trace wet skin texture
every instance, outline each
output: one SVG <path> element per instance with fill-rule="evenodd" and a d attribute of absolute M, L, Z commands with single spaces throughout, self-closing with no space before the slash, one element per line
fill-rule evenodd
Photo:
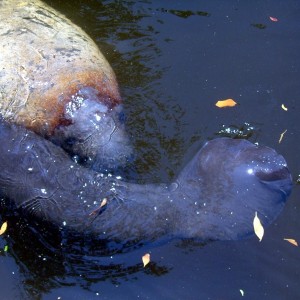
<path fill-rule="evenodd" d="M 18 211 L 41 232 L 40 224 L 50 224 L 50 231 L 56 228 L 62 233 L 69 232 L 80 237 L 92 237 L 92 241 L 109 241 L 111 249 L 129 249 L 143 243 L 172 238 L 190 238 L 202 240 L 230 240 L 253 234 L 252 221 L 256 210 L 264 226 L 271 223 L 281 210 L 291 190 L 291 177 L 283 158 L 270 148 L 256 146 L 244 140 L 218 139 L 207 143 L 183 170 L 172 184 L 150 185 L 133 184 L 92 170 L 101 170 L 125 165 L 132 152 L 123 122 L 121 100 L 116 79 L 113 71 L 93 41 L 78 27 L 62 15 L 38 0 L 1 0 L 0 5 L 0 61 L 2 67 L 0 77 L 0 111 L 2 118 L 0 122 L 0 195 L 11 202 L 7 205 L 14 211 Z M 74 163 L 67 154 L 77 155 L 84 166 Z M 100 207 L 103 198 L 107 198 L 107 205 Z"/>
<path fill-rule="evenodd" d="M 291 176 L 283 157 L 270 148 L 262 146 L 257 146 L 245 140 L 237 140 L 226 138 L 216 139 L 206 143 L 182 171 L 172 184 L 150 185 L 141 185 L 124 182 L 119 179 L 100 174 L 74 163 L 62 149 L 32 132 L 0 120 L 0 188 L 1 196 L 11 200 L 12 208 L 20 212 L 29 220 L 33 220 L 38 223 L 48 223 L 62 231 L 71 232 L 97 240 L 109 241 L 112 249 L 123 249 L 162 239 L 179 238 L 190 238 L 204 241 L 209 240 L 228 240 L 242 238 L 253 234 L 252 222 L 256 211 L 264 226 L 270 224 L 281 211 L 291 190 L 292 184 Z M 103 198 L 107 198 L 107 204 L 100 208 Z"/>

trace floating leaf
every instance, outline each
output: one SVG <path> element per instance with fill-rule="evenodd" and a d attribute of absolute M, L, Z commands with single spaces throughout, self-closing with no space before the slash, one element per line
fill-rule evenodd
<path fill-rule="evenodd" d="M 285 241 L 287 241 L 295 246 L 298 246 L 298 244 L 296 240 L 294 239 L 284 238 Z"/>
<path fill-rule="evenodd" d="M 8 245 L 5 245 L 4 250 L 6 253 L 8 250 Z"/>
<path fill-rule="evenodd" d="M 89 214 L 89 216 L 93 216 L 100 213 L 102 207 L 106 205 L 107 203 L 107 198 L 103 198 L 103 199 L 99 207 L 98 207 Z"/>
<path fill-rule="evenodd" d="M 217 103 L 215 105 L 220 108 L 227 107 L 232 107 L 236 105 L 237 103 L 232 99 L 224 99 L 226 100 L 221 100 L 217 101 Z"/>
<path fill-rule="evenodd" d="M 282 140 L 284 135 L 287 131 L 287 128 L 285 131 L 281 133 L 279 140 L 279 142 L 280 144 Z"/>
<path fill-rule="evenodd" d="M 239 290 L 242 296 L 244 296 L 244 291 L 241 289 Z"/>
<path fill-rule="evenodd" d="M 270 15 L 269 19 L 274 22 L 277 22 L 279 20 L 275 17 L 271 17 Z"/>
<path fill-rule="evenodd" d="M 282 103 L 281 108 L 286 111 L 289 109 L 283 104 Z"/>
<path fill-rule="evenodd" d="M 147 253 L 142 257 L 142 260 L 144 267 L 150 262 L 150 255 L 151 254 Z"/>
<path fill-rule="evenodd" d="M 107 203 L 107 198 L 103 198 L 103 199 L 100 205 L 100 208 L 106 205 Z"/>
<path fill-rule="evenodd" d="M 261 241 L 263 237 L 264 233 L 264 229 L 262 225 L 260 220 L 257 215 L 257 212 L 255 212 L 255 216 L 253 222 L 254 231 L 256 235 L 259 239 L 259 241 Z"/>
<path fill-rule="evenodd" d="M 4 222 L 1 227 L 0 231 L 0 235 L 1 235 L 6 231 L 7 227 L 7 222 Z"/>

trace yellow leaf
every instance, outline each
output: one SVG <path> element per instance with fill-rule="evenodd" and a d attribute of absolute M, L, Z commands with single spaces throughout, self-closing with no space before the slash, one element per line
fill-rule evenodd
<path fill-rule="evenodd" d="M 100 205 L 100 208 L 106 205 L 107 203 L 107 198 L 103 198 L 103 199 Z"/>
<path fill-rule="evenodd" d="M 145 254 L 142 258 L 142 260 L 144 267 L 150 262 L 150 254 L 149 253 Z"/>
<path fill-rule="evenodd" d="M 281 108 L 286 111 L 289 109 L 283 104 L 282 103 Z"/>
<path fill-rule="evenodd" d="M 254 231 L 256 235 L 259 239 L 259 241 L 261 241 L 263 237 L 264 233 L 264 229 L 260 221 L 260 220 L 257 215 L 257 212 L 255 212 L 255 216 L 253 222 Z"/>
<path fill-rule="evenodd" d="M 281 133 L 279 141 L 280 144 L 282 140 L 284 135 L 287 131 L 287 128 L 285 131 Z"/>
<path fill-rule="evenodd" d="M 226 100 L 221 100 L 217 101 L 217 103 L 215 105 L 220 108 L 225 107 L 232 107 L 236 105 L 237 103 L 232 99 L 224 99 Z"/>
<path fill-rule="evenodd" d="M 294 239 L 284 238 L 285 241 L 287 241 L 295 246 L 298 246 L 298 244 L 296 240 Z"/>
<path fill-rule="evenodd" d="M 92 216 L 97 214 L 100 213 L 102 207 L 106 205 L 107 203 L 107 198 L 103 198 L 103 199 L 99 207 L 98 207 L 89 214 L 89 216 Z"/>
<path fill-rule="evenodd" d="M 0 235 L 1 235 L 6 231 L 7 227 L 7 222 L 4 222 L 1 227 L 0 231 Z"/>

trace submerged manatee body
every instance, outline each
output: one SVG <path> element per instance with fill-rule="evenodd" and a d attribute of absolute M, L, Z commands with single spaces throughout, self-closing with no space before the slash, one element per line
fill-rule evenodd
<path fill-rule="evenodd" d="M 0 121 L 0 170 L 0 188 L 1 196 L 10 199 L 16 209 L 29 219 L 51 223 L 61 230 L 73 231 L 77 234 L 92 236 L 94 240 L 110 241 L 113 249 L 123 249 L 160 239 L 179 238 L 189 238 L 201 240 L 228 240 L 240 238 L 253 234 L 253 218 L 256 211 L 264 226 L 271 223 L 281 211 L 290 192 L 292 185 L 291 176 L 283 157 L 270 148 L 255 145 L 245 140 L 235 140 L 227 138 L 216 139 L 205 144 L 172 184 L 150 185 L 141 185 L 124 182 L 119 179 L 102 175 L 72 162 L 63 150 L 52 143 L 23 128 Z M 103 198 L 107 198 L 107 203 L 101 208 Z"/>
<path fill-rule="evenodd" d="M 120 117 L 122 113 L 121 100 L 115 75 L 110 66 L 93 41 L 78 27 L 62 15 L 45 4 L 37 0 L 0 0 L 0 61 L 1 65 L 0 76 L 0 115 L 9 122 L 21 125 L 54 142 L 72 154 L 79 155 L 91 167 L 124 165 L 131 151 Z"/>

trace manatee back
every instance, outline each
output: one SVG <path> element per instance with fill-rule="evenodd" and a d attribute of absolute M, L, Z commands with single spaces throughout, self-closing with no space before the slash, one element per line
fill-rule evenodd
<path fill-rule="evenodd" d="M 114 72 L 91 38 L 81 29 L 55 10 L 38 0 L 24 1 L 0 1 L 0 61 L 1 65 L 0 78 L 0 113 L 6 121 L 23 126 L 47 138 L 62 147 L 72 155 L 77 155 L 81 161 L 85 161 L 96 170 L 113 169 L 126 165 L 127 158 L 131 156 L 132 150 L 123 123 L 121 101 Z"/>
<path fill-rule="evenodd" d="M 72 101 L 79 90 L 87 86 L 97 90 L 98 100 L 111 108 L 120 103 L 120 97 L 114 72 L 91 38 L 81 29 L 55 10 L 38 0 L 25 1 L 5 0 L 0 2 L 0 33 L 1 37 L 0 44 L 0 60 L 1 64 L 0 79 L 0 112 L 6 120 L 15 122 L 46 136 L 50 135 L 56 127 L 67 121 L 64 116 L 66 103 Z"/>

